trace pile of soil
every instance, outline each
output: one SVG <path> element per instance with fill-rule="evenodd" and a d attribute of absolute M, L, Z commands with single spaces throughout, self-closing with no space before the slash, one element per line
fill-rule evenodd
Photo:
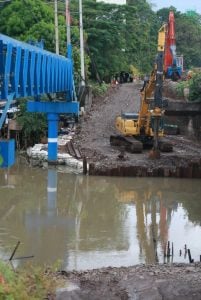
<path fill-rule="evenodd" d="M 110 142 L 110 135 L 118 134 L 115 128 L 115 118 L 123 112 L 138 112 L 140 105 L 140 94 L 141 82 L 134 82 L 111 87 L 105 97 L 95 98 L 91 109 L 80 121 L 74 140 L 75 145 L 81 150 L 82 155 L 86 157 L 90 167 L 89 173 L 92 175 L 147 176 L 176 177 L 194 177 L 201 178 L 201 148 L 199 143 L 191 140 L 184 136 L 166 136 L 166 139 L 173 144 L 173 152 L 169 153 L 161 153 L 160 160 L 151 160 L 149 157 L 149 150 L 145 150 L 140 154 L 134 154 L 126 152 L 123 159 L 119 159 L 119 155 L 122 150 L 116 147 L 111 147 Z"/>

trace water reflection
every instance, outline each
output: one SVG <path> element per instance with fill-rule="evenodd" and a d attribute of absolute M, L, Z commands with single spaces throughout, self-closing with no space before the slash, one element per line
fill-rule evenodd
<path fill-rule="evenodd" d="M 198 237 L 201 233 L 200 221 L 201 209 L 201 203 L 200 196 L 201 188 L 198 180 L 146 178 L 121 178 L 87 177 L 62 173 L 53 168 L 46 170 L 33 169 L 23 166 L 16 166 L 9 171 L 0 170 L 0 256 L 4 258 L 9 256 L 17 241 L 22 241 L 17 256 L 34 255 L 33 262 L 37 264 L 54 262 L 61 258 L 65 269 L 85 269 L 106 266 L 126 266 L 144 262 L 148 263 L 163 262 L 164 250 L 168 240 L 174 243 L 174 261 L 188 261 L 184 256 L 184 245 L 187 244 L 190 248 L 193 257 L 198 260 L 200 255 L 201 243 Z M 181 248 L 182 256 L 178 255 Z"/>

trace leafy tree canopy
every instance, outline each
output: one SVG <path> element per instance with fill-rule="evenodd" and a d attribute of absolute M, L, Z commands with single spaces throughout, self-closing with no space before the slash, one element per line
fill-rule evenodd
<path fill-rule="evenodd" d="M 147 73 L 152 69 L 157 49 L 157 33 L 161 25 L 164 21 L 168 22 L 168 15 L 170 10 L 174 10 L 175 14 L 176 28 L 177 53 L 184 55 L 184 60 L 185 68 L 188 69 L 194 66 L 201 67 L 200 45 L 201 43 L 201 17 L 198 13 L 190 14 L 184 14 L 178 11 L 173 7 L 164 8 L 155 13 L 152 9 L 151 5 L 145 0 L 128 0 L 126 5 L 113 5 L 102 2 L 96 2 L 96 0 L 85 0 L 83 3 L 83 14 L 86 70 L 93 80 L 97 75 L 97 71 L 103 80 L 108 80 L 113 74 L 122 70 L 127 71 L 131 65 L 137 70 L 142 73 Z M 45 40 L 45 48 L 51 51 L 55 51 L 54 14 L 53 2 L 45 0 L 14 0 L 3 5 L 0 11 L 0 32 L 21 40 Z M 72 19 L 71 30 L 75 70 L 77 74 L 80 72 L 79 37 L 79 14 L 78 1 L 71 0 L 70 4 Z M 66 51 L 65 8 L 65 2 L 58 2 L 59 20 L 59 29 L 60 47 L 61 53 L 65 55 Z"/>

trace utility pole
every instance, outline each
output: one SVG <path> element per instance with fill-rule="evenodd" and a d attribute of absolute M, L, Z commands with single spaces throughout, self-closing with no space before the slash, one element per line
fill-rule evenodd
<path fill-rule="evenodd" d="M 54 6 L 55 22 L 55 44 L 56 54 L 59 54 L 59 41 L 58 26 L 58 11 L 57 0 L 54 0 Z"/>
<path fill-rule="evenodd" d="M 70 17 L 71 19 L 70 14 L 70 0 L 66 0 L 66 27 L 67 43 L 67 55 L 66 55 L 70 60 L 72 57 L 72 52 L 71 39 L 70 20 L 71 22 Z"/>
<path fill-rule="evenodd" d="M 82 0 L 79 0 L 79 16 L 80 32 L 80 52 L 81 68 L 81 86 L 85 86 L 85 75 L 84 58 L 84 47 L 83 30 L 83 26 L 82 9 Z"/>
<path fill-rule="evenodd" d="M 67 0 L 66 1 L 66 24 L 67 32 L 66 30 L 67 34 L 67 44 L 70 44 L 71 43 L 71 39 L 70 24 L 70 15 L 69 2 L 71 1 Z"/>

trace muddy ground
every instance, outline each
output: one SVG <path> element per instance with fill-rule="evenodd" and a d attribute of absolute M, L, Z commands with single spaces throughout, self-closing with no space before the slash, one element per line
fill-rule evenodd
<path fill-rule="evenodd" d="M 201 171 L 201 148 L 199 143 L 181 135 L 177 136 L 173 135 L 165 137 L 173 144 L 173 152 L 169 153 L 161 153 L 160 160 L 151 160 L 149 157 L 149 150 L 145 150 L 140 154 L 134 154 L 126 152 L 123 160 L 119 159 L 120 149 L 115 147 L 110 147 L 110 135 L 117 134 L 114 124 L 115 122 L 115 117 L 123 112 L 138 112 L 140 104 L 140 90 L 142 82 L 124 84 L 110 88 L 106 96 L 94 99 L 91 110 L 82 117 L 75 136 L 74 142 L 80 149 L 83 155 L 87 157 L 87 160 L 91 167 L 90 171 L 91 175 L 109 175 L 142 176 L 156 176 L 189 177 L 200 177 Z"/>
<path fill-rule="evenodd" d="M 104 299 L 111 300 L 125 300 L 129 299 L 136 300 L 201 300 L 201 264 L 194 264 L 188 265 L 177 264 L 173 265 L 150 265 L 146 266 L 142 265 L 132 267 L 110 268 L 105 268 L 82 272 L 62 272 L 66 285 L 66 289 L 60 290 L 57 294 L 57 300 L 100 300 Z"/>

